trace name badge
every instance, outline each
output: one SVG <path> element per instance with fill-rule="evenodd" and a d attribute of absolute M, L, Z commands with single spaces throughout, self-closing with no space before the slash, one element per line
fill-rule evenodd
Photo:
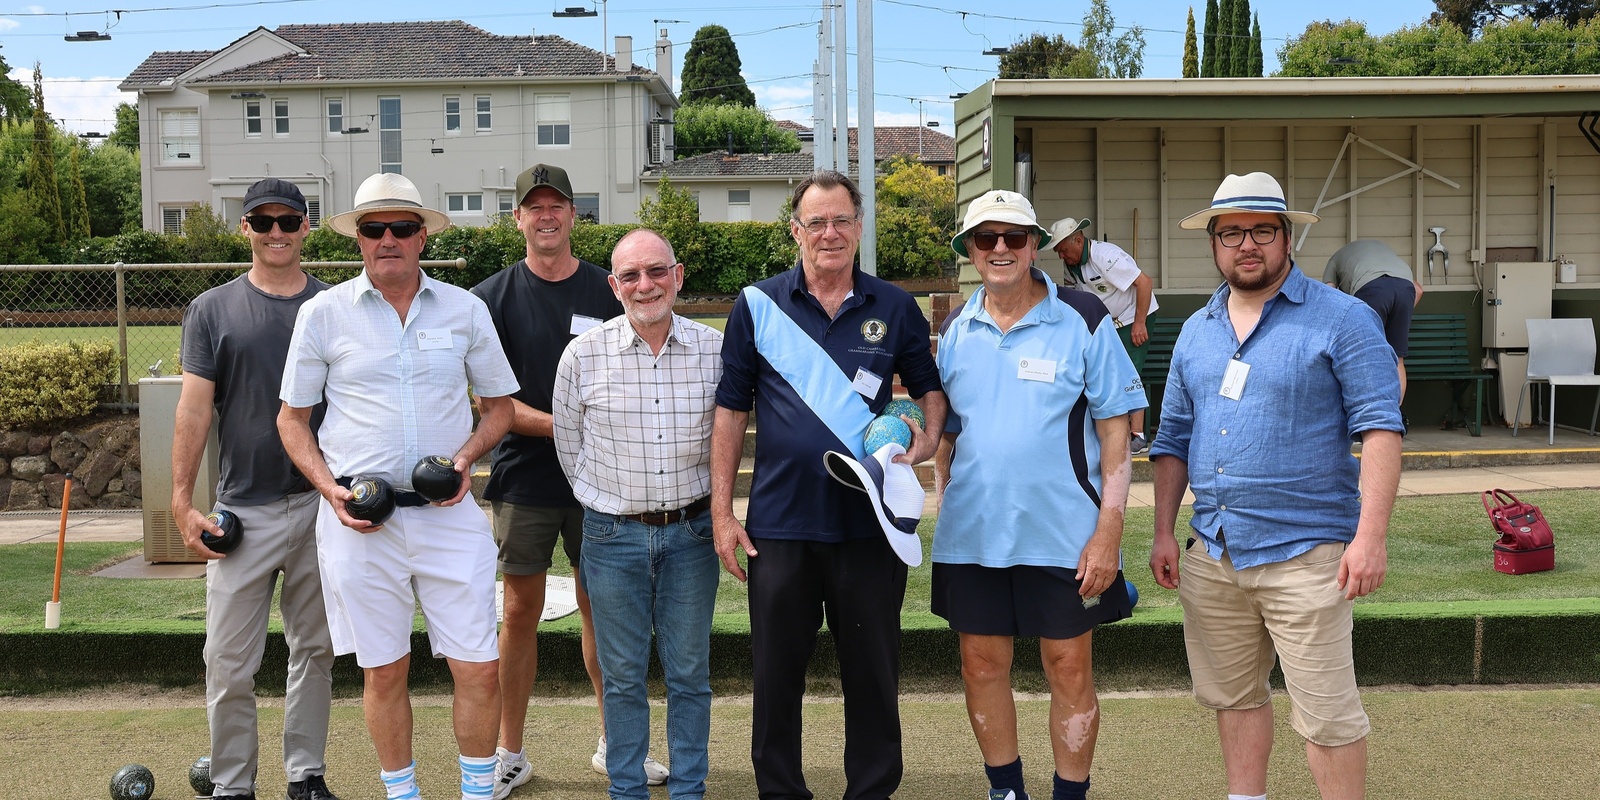
<path fill-rule="evenodd" d="M 1244 389 L 1250 365 L 1237 359 L 1229 360 L 1220 391 L 1221 396 L 1234 400 L 1240 400 Z"/>
<path fill-rule="evenodd" d="M 424 329 L 417 332 L 418 348 L 423 351 L 438 350 L 449 350 L 452 346 L 452 332 L 448 329 Z"/>
<path fill-rule="evenodd" d="M 579 335 L 601 324 L 602 320 L 597 319 L 590 317 L 581 315 L 574 313 L 571 318 L 569 334 L 575 336 Z"/>
<path fill-rule="evenodd" d="M 858 368 L 858 371 L 852 383 L 852 388 L 868 400 L 875 399 L 881 387 L 883 379 L 865 368 Z"/>
<path fill-rule="evenodd" d="M 1017 377 L 1022 380 L 1038 381 L 1048 383 L 1053 383 L 1055 379 L 1057 364 L 1055 360 L 1024 358 L 1019 361 Z"/>

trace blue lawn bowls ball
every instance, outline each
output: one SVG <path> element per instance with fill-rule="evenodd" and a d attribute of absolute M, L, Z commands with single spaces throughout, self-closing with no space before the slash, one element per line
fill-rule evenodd
<path fill-rule="evenodd" d="M 885 416 L 897 417 L 904 416 L 914 421 L 918 427 L 926 427 L 925 416 L 921 408 L 914 401 L 902 398 L 893 400 L 887 404 L 883 412 Z"/>
<path fill-rule="evenodd" d="M 149 800 L 154 792 L 155 782 L 153 774 L 147 767 L 137 764 L 129 764 L 118 770 L 110 781 L 110 797 L 114 800 Z"/>
<path fill-rule="evenodd" d="M 890 442 L 898 443 L 903 448 L 909 448 L 912 440 L 911 430 L 904 421 L 895 416 L 878 416 L 869 425 L 866 431 L 864 445 L 867 453 L 874 453 Z"/>
<path fill-rule="evenodd" d="M 215 787 L 211 777 L 211 759 L 208 755 L 199 757 L 192 765 L 189 772 L 189 781 L 197 797 L 211 797 Z"/>
<path fill-rule="evenodd" d="M 1130 603 L 1130 606 L 1136 606 L 1138 601 L 1138 591 L 1136 585 L 1131 582 L 1125 580 L 1126 588 Z"/>

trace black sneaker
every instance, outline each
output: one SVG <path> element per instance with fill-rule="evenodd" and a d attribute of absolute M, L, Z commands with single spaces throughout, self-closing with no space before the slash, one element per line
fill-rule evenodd
<path fill-rule="evenodd" d="M 289 782 L 286 795 L 287 800 L 339 800 L 339 798 L 329 790 L 322 775 L 310 775 L 302 781 Z"/>
<path fill-rule="evenodd" d="M 255 796 L 252 794 L 248 795 L 229 795 L 225 796 L 215 795 L 211 796 L 209 800 L 255 800 Z"/>

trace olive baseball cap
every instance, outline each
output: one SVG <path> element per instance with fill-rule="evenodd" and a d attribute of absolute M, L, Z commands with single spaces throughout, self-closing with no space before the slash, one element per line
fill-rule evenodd
<path fill-rule="evenodd" d="M 520 207 L 530 192 L 537 188 L 548 187 L 557 191 L 569 200 L 573 199 L 572 187 L 566 171 L 559 167 L 542 163 L 536 164 L 519 174 L 515 186 L 517 203 Z"/>

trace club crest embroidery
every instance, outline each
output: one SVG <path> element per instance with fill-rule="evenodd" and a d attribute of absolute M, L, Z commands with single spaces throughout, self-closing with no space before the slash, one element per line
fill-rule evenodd
<path fill-rule="evenodd" d="M 865 341 L 872 344 L 876 344 L 880 342 L 885 338 L 887 331 L 887 325 L 881 320 L 873 318 L 864 322 L 861 327 L 861 333 Z"/>

